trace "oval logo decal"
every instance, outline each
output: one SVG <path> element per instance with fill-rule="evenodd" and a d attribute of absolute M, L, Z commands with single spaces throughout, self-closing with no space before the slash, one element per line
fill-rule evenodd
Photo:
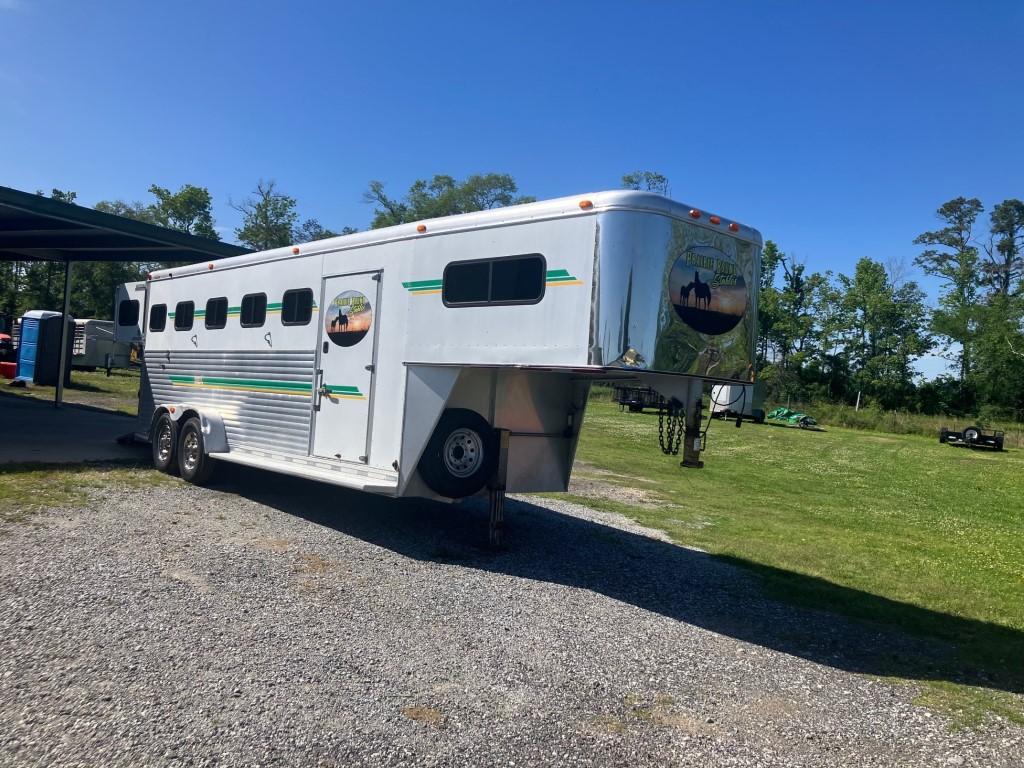
<path fill-rule="evenodd" d="M 746 284 L 733 259 L 717 249 L 709 246 L 689 246 L 676 260 L 670 273 L 668 283 L 669 299 L 680 319 L 696 331 L 710 335 L 724 334 L 736 327 L 747 311 L 748 293 Z"/>

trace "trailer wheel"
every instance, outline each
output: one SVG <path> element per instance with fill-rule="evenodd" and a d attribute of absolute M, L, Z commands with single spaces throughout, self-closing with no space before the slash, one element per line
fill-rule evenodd
<path fill-rule="evenodd" d="M 947 443 L 949 431 L 945 428 L 942 428 L 939 433 L 939 441 L 941 445 Z"/>
<path fill-rule="evenodd" d="M 440 495 L 451 498 L 461 498 L 473 495 L 483 487 L 492 473 L 497 457 L 497 446 L 494 431 L 485 419 L 476 412 L 466 409 L 453 408 L 444 411 L 428 443 L 418 466 L 421 477 L 429 488 Z"/>
<path fill-rule="evenodd" d="M 177 467 L 176 462 L 177 432 L 175 423 L 167 413 L 162 413 L 156 420 L 152 428 L 151 437 L 152 459 L 154 467 L 160 471 L 170 473 L 175 471 Z"/>
<path fill-rule="evenodd" d="M 973 426 L 969 426 L 962 431 L 963 439 L 967 444 L 972 445 L 976 443 L 979 439 L 981 434 L 979 428 Z"/>
<path fill-rule="evenodd" d="M 209 480 L 214 468 L 214 460 L 207 455 L 203 442 L 200 420 L 193 416 L 186 420 L 181 430 L 178 445 L 178 466 L 181 477 L 192 484 L 203 485 Z"/>

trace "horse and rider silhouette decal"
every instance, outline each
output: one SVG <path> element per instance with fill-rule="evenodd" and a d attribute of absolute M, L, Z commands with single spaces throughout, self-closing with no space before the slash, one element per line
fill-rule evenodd
<path fill-rule="evenodd" d="M 736 327 L 746 312 L 748 301 L 747 286 L 734 260 L 721 251 L 710 246 L 690 246 L 676 259 L 669 276 L 669 298 L 679 318 L 696 331 L 710 335 L 724 334 Z"/>
<path fill-rule="evenodd" d="M 363 293 L 349 290 L 339 294 L 332 300 L 324 314 L 325 329 L 329 338 L 333 343 L 343 347 L 353 346 L 364 338 L 371 328 L 373 316 L 371 304 Z"/>

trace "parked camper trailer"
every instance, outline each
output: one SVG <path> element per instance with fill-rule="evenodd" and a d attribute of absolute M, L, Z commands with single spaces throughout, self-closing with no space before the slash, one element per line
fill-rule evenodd
<path fill-rule="evenodd" d="M 698 457 L 702 383 L 748 382 L 754 361 L 760 235 L 752 228 L 646 192 L 613 191 L 448 217 L 155 272 L 143 290 L 145 335 L 138 437 L 152 440 L 155 465 L 201 483 L 217 460 L 235 462 L 385 495 L 460 498 L 482 491 L 565 491 L 592 382 L 606 380 L 649 386 L 681 404 L 686 422 L 685 458 Z"/>

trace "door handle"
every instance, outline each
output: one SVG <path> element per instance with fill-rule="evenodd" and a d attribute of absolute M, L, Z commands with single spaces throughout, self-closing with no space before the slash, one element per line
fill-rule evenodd
<path fill-rule="evenodd" d="M 323 379 L 323 369 L 317 369 L 316 374 L 316 382 L 320 385 L 315 387 L 314 392 L 314 402 L 313 407 L 314 411 L 319 411 L 321 406 L 321 400 L 324 395 L 327 394 L 327 387 L 322 383 Z"/>

